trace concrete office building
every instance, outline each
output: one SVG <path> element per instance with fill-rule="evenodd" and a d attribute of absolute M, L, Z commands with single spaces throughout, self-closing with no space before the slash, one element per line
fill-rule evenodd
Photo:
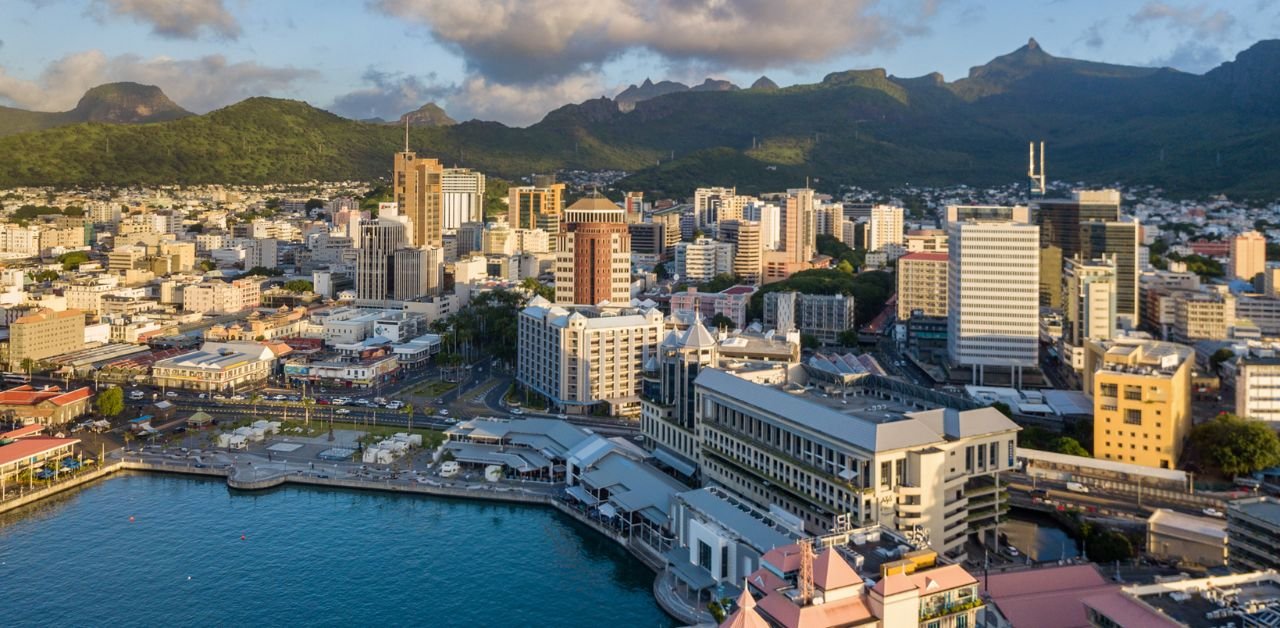
<path fill-rule="evenodd" d="M 703 237 L 691 242 L 683 242 L 675 246 L 675 262 L 676 272 L 682 280 L 695 283 L 704 283 L 714 279 L 717 275 L 732 273 L 734 252 L 733 245 Z"/>
<path fill-rule="evenodd" d="M 762 249 L 766 251 L 774 251 L 781 248 L 781 209 L 777 205 L 755 202 L 744 207 L 743 219 L 758 222 L 761 226 L 761 239 Z"/>
<path fill-rule="evenodd" d="M 17 318 L 9 326 L 9 367 L 11 371 L 25 371 L 24 360 L 36 361 L 83 348 L 85 336 L 85 314 L 78 310 L 67 310 L 59 312 L 48 309 L 42 309 L 34 313 Z"/>
<path fill-rule="evenodd" d="M 1280 428 L 1280 356 L 1276 356 L 1276 350 L 1250 350 L 1249 354 L 1241 357 L 1236 361 L 1235 400 L 1235 413 L 1239 416 L 1268 422 L 1274 428 Z"/>
<path fill-rule="evenodd" d="M 1080 238 L 1085 223 L 1094 222 L 1114 223 L 1120 221 L 1120 195 L 1117 190 L 1075 191 L 1070 199 L 1039 199 L 1034 202 L 1033 209 L 1036 223 L 1040 228 L 1040 245 L 1043 250 L 1040 266 L 1040 304 L 1048 307 L 1061 308 L 1061 272 L 1064 261 L 1084 252 Z M 1098 256 L 1085 254 L 1086 260 Z"/>
<path fill-rule="evenodd" d="M 1227 510 L 1228 563 L 1233 571 L 1280 570 L 1280 525 L 1280 501 L 1269 495 L 1230 501 Z"/>
<path fill-rule="evenodd" d="M 967 536 L 992 525 L 1003 495 L 996 485 L 996 474 L 1015 467 L 1017 425 L 993 408 L 962 410 L 944 408 L 914 412 L 885 399 L 861 397 L 860 378 L 847 383 L 820 382 L 825 396 L 798 393 L 776 386 L 756 383 L 722 370 L 704 368 L 695 379 L 696 433 L 700 435 L 703 482 L 721 485 L 765 507 L 776 506 L 801 519 L 811 533 L 830 530 L 837 517 L 848 514 L 854 526 L 878 524 L 923 541 L 930 547 L 949 556 L 962 553 Z"/>
<path fill-rule="evenodd" d="M 1140 320 L 1139 275 L 1140 270 L 1137 260 L 1140 226 L 1135 220 L 1104 222 L 1099 220 L 1080 224 L 1079 244 L 1081 258 L 1085 260 L 1106 258 L 1111 259 L 1115 266 L 1116 315 L 1122 326 L 1133 329 Z M 1063 265 L 1073 257 L 1063 257 Z"/>
<path fill-rule="evenodd" d="M 602 196 L 588 196 L 576 202 L 564 211 L 565 232 L 558 235 L 555 268 L 555 301 L 559 304 L 574 304 L 593 305 L 602 303 L 625 304 L 630 302 L 631 278 L 631 251 L 630 236 L 623 209 Z"/>
<path fill-rule="evenodd" d="M 360 225 L 362 246 L 357 253 L 355 279 L 357 298 L 364 300 L 383 300 L 392 298 L 392 284 L 394 277 L 394 251 L 406 247 L 408 238 L 406 226 L 403 222 L 380 216 L 379 218 L 362 220 Z"/>
<path fill-rule="evenodd" d="M 412 151 L 408 150 L 407 137 L 405 150 L 395 155 L 393 173 L 393 194 L 401 215 L 405 216 L 411 225 L 405 236 L 411 246 L 443 246 L 442 189 L 443 168 L 437 159 L 430 158 L 420 158 Z"/>
<path fill-rule="evenodd" d="M 458 230 L 463 223 L 484 221 L 484 198 L 486 182 L 484 173 L 465 168 L 445 168 L 441 174 L 441 201 L 443 209 L 442 226 L 443 231 L 452 233 Z"/>
<path fill-rule="evenodd" d="M 655 308 L 577 306 L 567 309 L 536 296 L 519 315 L 517 380 L 522 385 L 546 397 L 555 408 L 567 413 L 586 414 L 597 404 L 606 404 L 611 415 L 639 415 L 643 368 L 646 361 L 656 354 L 663 330 L 663 314 Z"/>
<path fill-rule="evenodd" d="M 791 292 L 772 292 L 765 295 L 764 306 L 764 321 L 766 326 L 772 327 L 780 333 L 786 333 L 794 329 L 805 335 L 814 336 L 822 345 L 840 345 L 840 334 L 856 327 L 856 312 L 854 296 L 848 295 L 815 295 Z"/>
<path fill-rule="evenodd" d="M 910 319 L 913 312 L 918 311 L 929 317 L 946 317 L 948 310 L 947 304 L 948 282 L 948 256 L 945 249 L 941 252 L 911 252 L 897 260 L 897 319 L 904 321 Z"/>
<path fill-rule="evenodd" d="M 764 254 L 764 283 L 782 280 L 794 273 L 810 267 L 810 263 L 816 253 L 816 224 L 814 190 L 806 188 L 788 190 L 788 195 L 781 213 L 781 249 Z"/>
<path fill-rule="evenodd" d="M 1230 243 L 1230 260 L 1229 271 L 1232 278 L 1251 282 L 1266 269 L 1266 238 L 1255 230 L 1234 236 Z"/>
<path fill-rule="evenodd" d="M 1021 387 L 1022 371 L 1038 366 L 1039 318 L 1038 292 L 1039 270 L 1039 231 L 1038 226 L 1015 222 L 989 222 L 970 219 L 948 223 L 948 357 L 954 365 L 971 369 L 971 380 L 975 385 L 984 383 L 987 369 L 1008 370 L 1011 386 Z M 970 215 L 982 215 L 977 212 L 961 212 Z"/>
<path fill-rule="evenodd" d="M 393 251 L 392 260 L 394 277 L 390 287 L 392 299 L 407 301 L 429 296 L 434 296 L 440 293 L 443 279 L 442 275 L 444 266 L 443 249 L 439 247 L 428 246 L 419 248 L 404 248 Z"/>
<path fill-rule="evenodd" d="M 552 235 L 559 233 L 559 225 L 564 206 L 565 185 L 561 183 L 554 183 L 551 177 L 542 177 L 532 186 L 513 186 L 509 188 L 509 201 L 508 220 L 515 228 L 534 229 L 540 228 Z"/>
<path fill-rule="evenodd" d="M 1094 457 L 1163 469 L 1175 469 L 1192 426 L 1191 403 L 1191 379 L 1195 352 L 1188 346 L 1149 339 L 1145 334 L 1118 336 L 1110 340 L 1088 341 L 1082 378 L 1084 390 L 1094 399 Z"/>
<path fill-rule="evenodd" d="M 1115 332 L 1116 312 L 1116 266 L 1112 260 L 1082 260 L 1078 257 L 1066 261 L 1063 274 L 1063 321 L 1062 354 L 1076 371 L 1083 369 L 1085 345 L 1088 340 L 1109 340 Z"/>
<path fill-rule="evenodd" d="M 663 260 L 667 254 L 667 244 L 665 234 L 665 225 L 660 222 L 641 222 L 639 223 L 629 223 L 627 226 L 631 241 L 632 254 L 637 256 L 642 255 L 648 256 L 654 260 Z"/>
<path fill-rule="evenodd" d="M 731 272 L 744 282 L 754 284 L 760 283 L 761 277 L 763 249 L 761 224 L 755 221 L 743 220 L 730 220 L 720 222 L 720 239 L 733 246 Z"/>
<path fill-rule="evenodd" d="M 905 237 L 906 252 L 947 252 L 947 240 L 946 231 L 941 229 L 921 229 L 908 231 Z"/>
<path fill-rule="evenodd" d="M 888 245 L 904 245 L 904 208 L 882 205 L 877 205 L 872 208 L 869 224 L 868 251 L 880 251 Z"/>
<path fill-rule="evenodd" d="M 186 286 L 182 291 L 182 302 L 184 311 L 218 315 L 237 313 L 258 307 L 261 303 L 261 278 L 247 277 L 229 282 L 214 280 Z"/>

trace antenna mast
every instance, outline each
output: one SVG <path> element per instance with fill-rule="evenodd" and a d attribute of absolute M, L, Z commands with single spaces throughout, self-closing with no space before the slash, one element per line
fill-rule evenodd
<path fill-rule="evenodd" d="M 404 148 L 404 152 L 409 152 L 409 120 L 406 116 L 405 123 L 405 133 Z"/>
<path fill-rule="evenodd" d="M 1039 142 L 1039 162 L 1037 170 L 1036 146 L 1036 142 L 1029 142 L 1028 176 L 1030 180 L 1030 192 L 1035 195 L 1044 196 L 1046 192 L 1045 157 L 1045 144 L 1043 141 Z"/>

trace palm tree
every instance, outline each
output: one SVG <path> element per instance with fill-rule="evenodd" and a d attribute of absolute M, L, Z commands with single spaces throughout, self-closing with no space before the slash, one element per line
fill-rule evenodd
<path fill-rule="evenodd" d="M 310 412 L 315 404 L 315 399 L 311 397 L 305 397 L 301 400 L 305 413 L 305 417 L 304 424 L 309 427 Z"/>
<path fill-rule="evenodd" d="M 411 434 L 412 430 L 412 421 L 414 413 L 414 406 L 410 403 L 406 403 L 401 409 L 401 413 L 407 417 L 407 429 Z"/>
<path fill-rule="evenodd" d="M 249 401 L 252 403 L 255 416 L 258 412 L 258 403 L 262 400 L 262 396 L 259 393 L 255 392 L 250 395 Z"/>

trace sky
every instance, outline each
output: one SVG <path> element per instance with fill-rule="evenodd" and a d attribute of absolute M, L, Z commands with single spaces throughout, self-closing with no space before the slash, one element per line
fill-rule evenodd
<path fill-rule="evenodd" d="M 616 93 L 647 78 L 699 83 L 707 77 L 725 78 L 745 87 L 764 74 L 782 86 L 820 81 L 829 72 L 878 67 L 905 78 L 939 71 L 950 81 L 1034 38 L 1052 55 L 1134 65 L 1167 66 L 1202 74 L 1261 39 L 1280 33 L 1280 0 L 474 0 L 0 0 L 0 104 L 42 111 L 70 110 L 88 87 L 124 79 L 159 86 L 181 106 L 201 114 L 256 95 L 294 98 L 348 117 L 393 119 L 430 101 L 442 105 L 455 120 L 485 119 L 524 127 L 562 105 Z"/>

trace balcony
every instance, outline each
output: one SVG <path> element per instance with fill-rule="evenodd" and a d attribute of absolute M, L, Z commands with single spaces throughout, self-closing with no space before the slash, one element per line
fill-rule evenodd
<path fill-rule="evenodd" d="M 929 621 L 981 608 L 986 604 L 979 598 L 974 598 L 966 601 L 927 607 L 921 609 L 919 618 L 921 622 Z"/>

